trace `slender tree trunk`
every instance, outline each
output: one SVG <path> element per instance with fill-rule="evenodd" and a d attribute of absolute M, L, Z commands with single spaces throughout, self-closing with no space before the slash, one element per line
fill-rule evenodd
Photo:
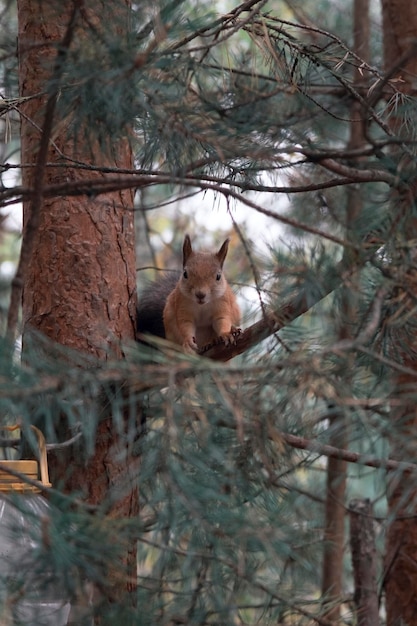
<path fill-rule="evenodd" d="M 376 550 L 373 511 L 372 503 L 367 499 L 351 501 L 349 509 L 350 515 L 350 538 L 354 584 L 354 597 L 357 613 L 357 626 L 380 626 L 379 615 L 377 577 L 377 554 Z"/>
<path fill-rule="evenodd" d="M 121 357 L 120 340 L 134 339 L 135 299 L 135 276 L 133 199 L 131 191 L 112 192 L 99 198 L 67 197 L 45 198 L 43 193 L 49 184 L 105 176 L 98 172 L 73 168 L 69 158 L 96 166 L 132 168 L 131 150 L 127 141 L 109 142 L 108 146 L 72 142 L 67 131 L 72 119 L 58 120 L 56 108 L 67 52 L 76 38 L 88 38 L 89 25 L 99 29 L 101 16 L 107 13 L 111 3 L 121 18 L 120 8 L 106 0 L 106 12 L 100 2 L 86 4 L 80 0 L 69 2 L 56 1 L 18 0 L 19 38 L 19 72 L 21 97 L 35 96 L 24 104 L 21 125 L 23 186 L 32 190 L 31 200 L 24 204 L 24 234 L 19 278 L 23 285 L 24 345 L 36 340 L 36 331 L 69 348 L 89 354 L 99 360 Z M 50 457 L 51 480 L 64 485 L 66 490 L 84 494 L 86 501 L 93 504 L 109 502 L 109 515 L 126 518 L 138 513 L 138 498 L 134 480 L 129 477 L 128 447 L 114 427 L 111 416 L 107 415 L 99 422 L 94 453 L 87 460 L 71 447 Z M 123 578 L 118 571 L 115 575 L 123 589 L 134 587 L 136 564 L 134 546 L 128 546 L 121 567 Z"/>
<path fill-rule="evenodd" d="M 392 454 L 401 459 L 415 459 L 415 440 L 417 425 L 416 409 L 417 341 L 415 326 L 415 305 L 417 277 L 416 267 L 417 259 L 415 244 L 417 236 L 417 222 L 414 216 L 417 191 L 414 162 L 416 157 L 411 151 L 409 161 L 403 159 L 399 166 L 404 184 L 403 192 L 392 196 L 393 216 L 398 228 L 397 246 L 393 250 L 393 273 L 398 272 L 399 278 L 398 296 L 403 299 L 402 306 L 405 316 L 412 314 L 411 319 L 406 320 L 398 331 L 392 349 L 398 360 L 410 369 L 410 374 L 403 373 L 395 378 L 396 407 L 392 409 L 392 425 L 390 439 Z M 387 529 L 385 576 L 387 626 L 417 626 L 417 527 L 416 523 L 417 505 L 417 485 L 414 475 L 403 473 L 391 474 L 388 487 L 389 519 L 393 520 Z M 406 0 L 382 0 L 384 33 L 385 67 L 397 90 L 401 90 L 406 96 L 417 96 L 416 78 L 417 74 L 417 3 Z M 417 137 L 410 137 L 410 126 L 402 116 L 407 104 L 404 99 L 405 107 L 393 108 L 390 122 L 394 135 L 408 141 Z"/>
<path fill-rule="evenodd" d="M 336 623 L 340 617 L 340 605 L 342 593 L 343 573 L 344 540 L 345 536 L 344 529 L 345 509 L 344 505 L 346 485 L 346 461 L 335 458 L 329 458 L 327 468 L 324 543 L 322 585 L 322 594 L 326 601 L 325 617 L 329 620 Z M 347 448 L 345 422 L 343 414 L 336 414 L 329 421 L 333 433 L 329 440 L 332 445 Z"/>
<path fill-rule="evenodd" d="M 342 596 L 344 544 L 345 540 L 345 501 L 347 464 L 344 460 L 336 458 L 328 458 L 325 515 L 322 594 L 331 607 L 324 612 L 327 619 L 337 623 L 340 618 L 340 600 Z M 357 55 L 367 61 L 369 56 L 369 0 L 354 0 L 354 49 Z M 354 299 L 354 285 L 350 283 L 349 287 L 344 288 L 341 299 L 342 312 L 339 333 L 340 339 L 350 339 L 356 316 L 356 307 Z M 342 411 L 332 411 L 329 421 L 330 434 L 329 445 L 348 449 L 349 445 L 348 425 L 346 417 Z M 358 186 L 351 186 L 348 191 L 346 213 L 346 226 L 348 239 L 355 230 L 355 221 L 359 216 L 362 209 L 362 197 Z M 351 109 L 351 129 L 349 149 L 361 148 L 364 142 L 363 114 L 360 103 L 355 101 Z M 357 88 L 364 82 L 363 74 L 356 70 L 353 82 Z M 348 264 L 355 260 L 346 258 Z M 348 250 L 344 255 L 351 255 Z"/>

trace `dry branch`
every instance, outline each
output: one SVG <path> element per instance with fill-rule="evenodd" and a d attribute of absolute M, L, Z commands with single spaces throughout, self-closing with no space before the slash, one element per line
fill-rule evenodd
<path fill-rule="evenodd" d="M 305 293 L 298 294 L 292 300 L 285 304 L 278 310 L 264 313 L 262 319 L 249 327 L 238 336 L 236 337 L 235 344 L 226 346 L 221 344 L 204 348 L 201 353 L 214 360 L 225 362 L 246 351 L 278 331 L 305 313 L 335 289 L 342 284 L 343 278 L 357 270 L 357 266 L 353 266 L 347 273 L 345 265 L 342 261 L 336 268 L 335 272 L 329 277 L 327 281 L 322 287 L 315 300 L 310 297 L 308 300 Z"/>
<path fill-rule="evenodd" d="M 375 468 L 390 470 L 397 470 L 407 472 L 417 472 L 417 464 L 389 459 L 383 459 L 375 457 L 368 457 L 356 452 L 338 448 L 326 444 L 322 444 L 317 441 L 294 435 L 287 433 L 281 432 L 280 435 L 285 442 L 292 447 L 299 449 L 307 450 L 327 457 L 343 459 L 351 463 L 355 463 Z"/>

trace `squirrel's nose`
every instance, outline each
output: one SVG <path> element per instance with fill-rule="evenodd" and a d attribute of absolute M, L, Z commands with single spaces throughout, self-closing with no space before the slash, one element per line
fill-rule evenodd
<path fill-rule="evenodd" d="M 202 291 L 198 291 L 194 293 L 199 303 L 204 303 L 206 297 L 206 293 Z"/>

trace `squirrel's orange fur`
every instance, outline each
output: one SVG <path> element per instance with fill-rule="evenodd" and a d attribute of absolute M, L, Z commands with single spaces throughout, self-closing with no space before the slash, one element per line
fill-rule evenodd
<path fill-rule="evenodd" d="M 186 234 L 183 246 L 183 273 L 175 287 L 167 298 L 163 313 L 163 320 L 166 338 L 171 341 L 182 346 L 186 352 L 196 351 L 206 345 L 221 340 L 227 345 L 234 342 L 240 321 L 240 311 L 234 294 L 223 274 L 223 265 L 228 251 L 229 239 L 226 239 L 217 253 L 201 252 L 195 252 L 192 248 L 190 237 Z"/>

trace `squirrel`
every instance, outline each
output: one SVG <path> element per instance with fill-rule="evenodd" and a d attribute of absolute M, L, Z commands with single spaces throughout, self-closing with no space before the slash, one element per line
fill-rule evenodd
<path fill-rule="evenodd" d="M 167 275 L 150 284 L 142 294 L 137 313 L 137 331 L 141 334 L 148 333 L 162 337 L 181 346 L 186 353 L 193 353 L 210 344 L 221 342 L 227 344 L 234 343 L 239 333 L 240 311 L 236 298 L 223 273 L 223 265 L 227 254 L 230 238 L 226 239 L 217 253 L 193 251 L 190 237 L 186 234 L 183 245 L 183 270 L 181 275 Z"/>

